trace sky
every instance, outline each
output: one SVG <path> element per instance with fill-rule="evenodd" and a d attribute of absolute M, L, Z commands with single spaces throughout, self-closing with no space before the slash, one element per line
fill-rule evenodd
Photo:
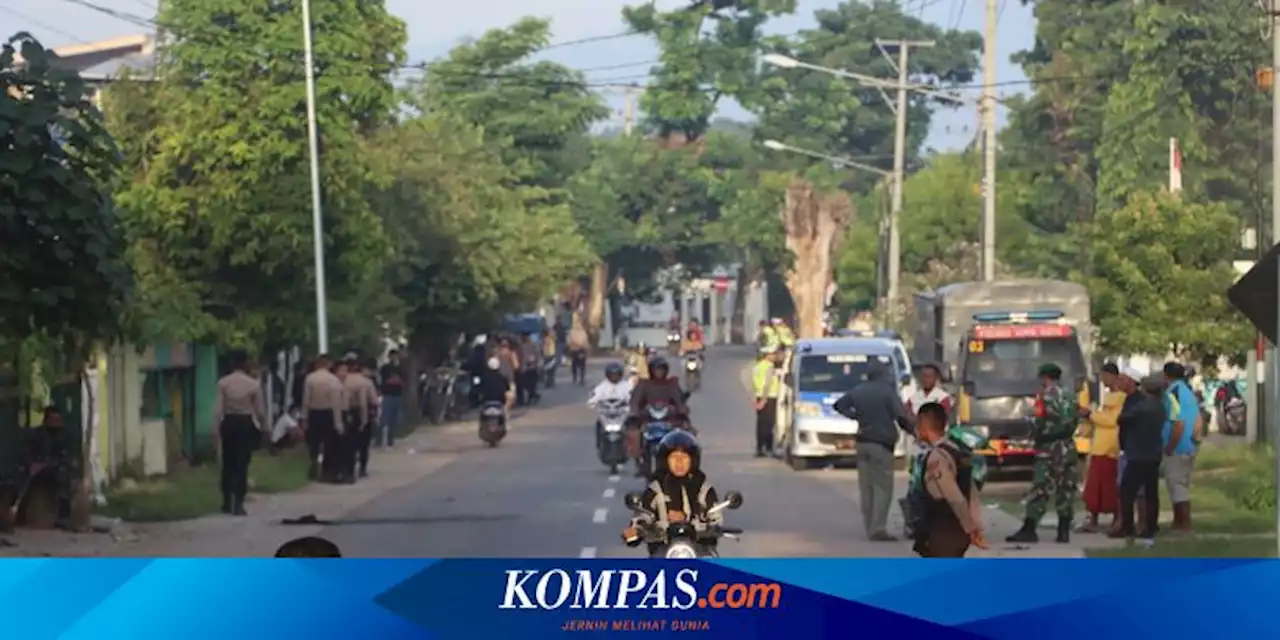
<path fill-rule="evenodd" d="M 409 32 L 408 54 L 411 62 L 426 62 L 443 56 L 456 44 L 530 15 L 552 20 L 553 42 L 567 42 L 625 32 L 621 17 L 622 7 L 640 0 L 385 0 L 390 11 L 405 21 Z M 18 31 L 27 31 L 51 48 L 147 32 L 145 28 L 129 20 L 131 16 L 145 19 L 154 16 L 157 0 L 0 0 L 0 35 L 6 37 Z M 657 48 L 651 39 L 635 35 L 552 48 L 541 56 L 580 69 L 596 69 L 586 74 L 593 85 L 619 80 L 631 83 L 648 69 L 647 62 L 657 59 Z M 1002 84 L 1026 79 L 1020 67 L 1008 61 L 1011 55 L 1032 45 L 1035 23 L 1030 9 L 1017 0 L 997 0 L 999 18 L 997 41 L 997 78 Z M 905 10 L 941 27 L 983 31 L 985 2 L 981 0 L 904 0 Z M 942 151 L 962 148 L 972 140 L 977 119 L 976 107 L 959 107 L 937 113 L 926 145 Z M 797 15 L 769 23 L 767 30 L 772 33 L 790 33 L 812 26 L 813 11 L 837 7 L 841 0 L 799 0 Z M 743 120 L 750 118 L 739 106 L 723 105 L 721 116 Z M 621 124 L 622 94 L 605 94 L 614 109 L 616 122 Z M 689 0 L 654 0 L 660 10 L 689 5 Z M 1000 86 L 1001 96 L 1022 91 L 1023 86 Z M 998 119 L 1003 126 L 1006 114 L 1001 112 Z"/>

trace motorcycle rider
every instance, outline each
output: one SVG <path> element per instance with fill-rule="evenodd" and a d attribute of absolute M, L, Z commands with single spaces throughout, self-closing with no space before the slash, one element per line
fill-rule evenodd
<path fill-rule="evenodd" d="M 665 436 L 659 444 L 657 454 L 660 465 L 642 495 L 641 504 L 656 517 L 656 526 L 664 530 L 672 523 L 684 522 L 693 519 L 704 519 L 709 525 L 718 525 L 722 520 L 720 514 L 708 514 L 709 508 L 717 503 L 718 498 L 706 475 L 700 468 L 701 449 L 697 439 L 690 433 L 678 430 Z M 638 530 L 639 521 L 636 517 L 622 533 L 623 540 L 630 546 L 638 545 L 642 540 Z M 662 544 L 651 543 L 649 547 L 650 555 L 655 556 L 661 552 Z"/>
<path fill-rule="evenodd" d="M 694 341 L 700 344 L 704 342 L 704 332 L 698 321 L 695 319 L 691 319 L 688 324 L 686 335 L 689 340 Z"/>
<path fill-rule="evenodd" d="M 703 342 L 701 331 L 691 327 L 686 334 L 685 338 L 680 347 L 680 355 L 685 356 L 691 354 L 699 354 L 704 350 L 705 346 Z"/>
<path fill-rule="evenodd" d="M 689 410 L 684 400 L 684 395 L 677 378 L 669 376 L 670 370 L 666 359 L 656 355 L 648 364 L 649 377 L 641 379 L 635 386 L 631 395 L 631 417 L 627 434 L 627 446 L 629 454 L 637 463 L 637 476 L 645 476 L 641 461 L 643 454 L 640 429 L 643 413 L 650 404 L 664 404 L 672 406 L 678 414 L 684 418 L 684 428 L 694 431 L 688 423 Z"/>
<path fill-rule="evenodd" d="M 479 374 L 480 382 L 476 387 L 482 404 L 492 402 L 499 403 L 508 408 L 514 394 L 512 381 L 502 373 L 500 358 L 496 356 L 489 359 L 485 370 Z"/>
<path fill-rule="evenodd" d="M 624 370 L 621 364 L 611 363 L 606 368 L 605 375 L 606 379 L 598 384 L 592 391 L 588 404 L 593 408 L 597 407 L 600 402 L 610 400 L 619 400 L 629 403 L 633 387 L 632 381 L 623 377 Z M 598 418 L 596 424 L 597 441 L 600 437 L 603 426 Z"/>
<path fill-rule="evenodd" d="M 634 350 L 628 356 L 627 366 L 635 370 L 637 378 L 641 380 L 648 378 L 648 362 L 647 364 L 649 350 L 644 342 L 639 342 Z"/>

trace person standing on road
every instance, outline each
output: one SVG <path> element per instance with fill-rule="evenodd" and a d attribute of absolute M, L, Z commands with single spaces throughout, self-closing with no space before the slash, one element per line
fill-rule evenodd
<path fill-rule="evenodd" d="M 1037 528 L 1051 500 L 1055 503 L 1058 517 L 1056 542 L 1061 543 L 1069 542 L 1078 483 L 1078 453 L 1075 447 L 1074 435 L 1079 423 L 1077 399 L 1060 386 L 1062 371 L 1055 363 L 1046 363 L 1037 371 L 1043 388 L 1036 400 L 1036 411 L 1032 424 L 1031 435 L 1036 448 L 1033 483 L 1022 529 L 1007 538 L 1010 543 L 1038 543 Z"/>
<path fill-rule="evenodd" d="M 1197 430 L 1203 426 L 1200 408 L 1195 394 L 1187 380 L 1185 366 L 1171 361 L 1164 366 L 1163 371 L 1167 386 L 1167 406 L 1168 416 L 1162 432 L 1164 450 L 1163 471 L 1173 510 L 1173 531 L 1186 533 L 1191 530 L 1191 503 L 1190 486 L 1197 453 Z"/>
<path fill-rule="evenodd" d="M 858 429 L 855 437 L 861 511 L 868 538 L 873 541 L 893 541 L 897 539 L 887 532 L 888 515 L 893 499 L 894 450 L 899 438 L 898 428 L 914 436 L 914 429 L 888 368 L 884 363 L 876 361 L 871 363 L 865 380 L 835 402 L 834 410 L 847 418 L 858 421 Z"/>
<path fill-rule="evenodd" d="M 517 382 L 518 388 L 522 388 L 518 404 L 532 405 L 536 403 L 540 397 L 537 390 L 539 374 L 541 370 L 542 360 L 541 351 L 533 340 L 531 334 L 526 333 L 521 336 L 520 353 L 521 368 Z"/>
<path fill-rule="evenodd" d="M 519 392 L 517 377 L 520 370 L 519 356 L 515 351 L 510 339 L 504 337 L 499 342 L 497 358 L 499 362 L 498 372 L 506 379 L 508 387 L 516 391 L 507 395 L 506 408 L 510 410 L 518 398 Z"/>
<path fill-rule="evenodd" d="M 302 407 L 305 434 L 311 463 L 310 476 L 313 480 L 334 481 L 334 461 L 341 454 L 335 447 L 342 419 L 341 414 L 346 405 L 343 383 L 330 369 L 333 360 L 326 354 L 321 354 L 316 360 L 316 369 L 305 379 Z"/>
<path fill-rule="evenodd" d="M 572 320 L 573 325 L 568 337 L 568 344 L 571 362 L 571 373 L 573 381 L 581 386 L 585 386 L 585 370 L 589 346 L 589 336 L 582 324 L 576 320 Z"/>
<path fill-rule="evenodd" d="M 922 557 L 963 557 L 971 545 L 983 549 L 987 548 L 982 520 L 982 507 L 973 471 L 972 453 L 964 451 L 945 436 L 949 420 L 948 410 L 942 404 L 930 402 L 922 405 L 916 410 L 916 435 L 928 448 L 924 462 L 923 500 L 918 500 L 922 512 L 916 525 L 914 550 Z"/>
<path fill-rule="evenodd" d="M 954 407 L 953 398 L 940 386 L 941 370 L 938 364 L 926 363 L 919 370 L 919 385 L 904 394 L 904 408 L 909 418 L 913 421 L 917 420 L 919 409 L 928 404 L 933 403 L 942 406 L 948 417 L 947 425 Z M 907 453 L 913 475 L 919 471 L 919 465 L 923 464 L 931 445 L 918 437 L 910 439 Z M 911 522 L 910 505 L 909 497 L 905 497 L 898 502 L 903 513 L 905 522 Z"/>
<path fill-rule="evenodd" d="M 379 415 L 382 400 L 377 389 L 376 381 L 377 375 L 377 362 L 375 358 L 369 356 L 363 363 L 361 373 L 368 382 L 369 390 L 368 421 L 362 431 L 359 439 L 358 462 L 358 476 L 363 478 L 368 476 L 368 466 L 372 441 L 379 424 Z"/>
<path fill-rule="evenodd" d="M 380 447 L 393 447 L 396 432 L 403 409 L 403 398 L 405 386 L 404 379 L 404 372 L 400 362 L 398 351 L 392 349 L 388 354 L 388 362 L 382 366 L 380 374 L 382 399 L 380 421 L 380 436 L 379 441 Z"/>
<path fill-rule="evenodd" d="M 1097 532 L 1099 515 L 1112 514 L 1112 529 L 1119 526 L 1118 481 L 1118 458 L 1120 451 L 1118 425 L 1118 419 L 1127 395 L 1118 388 L 1120 375 L 1118 367 L 1113 363 L 1106 363 L 1102 368 L 1101 379 L 1108 391 L 1096 411 L 1083 406 L 1080 416 L 1088 420 L 1088 427 L 1091 432 L 1091 448 L 1084 493 L 1084 501 L 1089 512 L 1088 520 L 1081 529 L 1086 532 Z"/>
<path fill-rule="evenodd" d="M 357 465 L 362 446 L 363 434 L 371 428 L 372 416 L 370 409 L 376 403 L 376 390 L 374 384 L 361 370 L 358 356 L 351 354 L 345 360 L 347 374 L 343 381 L 347 403 L 344 409 L 344 442 L 341 481 L 348 483 L 355 483 L 357 475 Z"/>
<path fill-rule="evenodd" d="M 213 419 L 215 442 L 220 451 L 221 469 L 222 512 L 239 516 L 247 515 L 244 506 L 248 488 L 248 472 L 253 452 L 262 440 L 262 428 L 269 424 L 266 406 L 259 380 L 248 374 L 248 355 L 241 350 L 230 353 L 232 372 L 218 380 Z"/>
<path fill-rule="evenodd" d="M 781 352 L 777 349 L 764 348 L 761 352 L 753 371 L 754 408 L 756 415 L 756 457 L 764 457 L 773 454 L 778 401 L 781 388 L 781 376 L 778 368 L 781 358 Z"/>
<path fill-rule="evenodd" d="M 1134 369 L 1126 369 L 1118 384 L 1128 394 L 1118 419 L 1120 444 L 1124 458 L 1120 491 L 1120 528 L 1110 534 L 1112 538 L 1132 538 L 1137 535 L 1147 544 L 1152 544 L 1156 533 L 1159 511 L 1159 491 L 1160 468 L 1163 450 L 1162 433 L 1167 416 L 1163 401 L 1163 380 L 1154 375 L 1142 380 L 1141 390 L 1136 382 L 1142 375 Z M 1144 504 L 1140 526 L 1134 527 L 1134 508 L 1140 493 Z"/>

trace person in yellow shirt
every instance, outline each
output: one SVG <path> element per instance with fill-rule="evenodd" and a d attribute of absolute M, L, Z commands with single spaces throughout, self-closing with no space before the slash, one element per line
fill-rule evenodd
<path fill-rule="evenodd" d="M 754 408 L 756 412 L 756 457 L 772 455 L 774 447 L 774 432 L 777 414 L 777 404 L 781 389 L 781 378 L 778 368 L 781 361 L 781 352 L 776 348 L 761 348 L 760 356 L 753 371 Z"/>
<path fill-rule="evenodd" d="M 1084 500 L 1089 516 L 1082 529 L 1087 532 L 1097 532 L 1099 516 L 1103 514 L 1111 515 L 1114 526 L 1118 512 L 1118 460 L 1120 453 L 1118 426 L 1118 419 L 1127 394 L 1118 390 L 1119 369 L 1114 363 L 1107 363 L 1102 367 L 1101 380 L 1108 390 L 1097 409 L 1082 408 L 1082 417 L 1086 419 L 1085 429 L 1091 433 L 1092 441 L 1084 494 Z"/>
<path fill-rule="evenodd" d="M 790 326 L 783 319 L 775 319 L 775 329 L 778 340 L 781 346 L 785 349 L 790 349 L 794 347 L 795 341 L 795 336 Z"/>

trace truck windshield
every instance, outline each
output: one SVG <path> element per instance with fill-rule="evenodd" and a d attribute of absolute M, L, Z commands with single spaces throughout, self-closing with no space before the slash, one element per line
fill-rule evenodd
<path fill-rule="evenodd" d="M 817 355 L 803 356 L 800 361 L 797 391 L 805 392 L 845 393 L 861 382 L 864 381 L 874 362 L 887 369 L 886 374 L 891 375 L 894 369 L 890 358 L 886 356 L 842 355 Z"/>
<path fill-rule="evenodd" d="M 974 341 L 970 343 L 961 381 L 973 383 L 975 397 L 990 397 L 1012 395 L 1032 395 L 1039 388 L 1038 371 L 1043 364 L 1056 363 L 1063 371 L 1062 382 L 1068 386 L 1084 372 L 1083 358 L 1078 341 L 1075 337 Z"/>

